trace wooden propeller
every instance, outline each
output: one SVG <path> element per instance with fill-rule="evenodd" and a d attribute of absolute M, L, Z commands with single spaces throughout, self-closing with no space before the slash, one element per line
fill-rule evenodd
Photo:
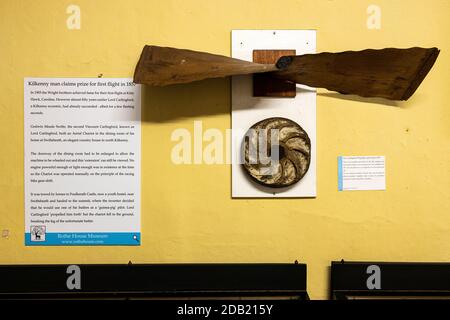
<path fill-rule="evenodd" d="M 353 94 L 365 97 L 380 97 L 395 100 L 407 100 L 416 90 L 432 67 L 439 54 L 439 49 L 435 48 L 426 49 L 417 47 L 406 49 L 388 48 L 375 50 L 371 49 L 333 53 L 308 54 L 295 56 L 284 56 L 278 59 L 277 64 L 259 64 L 208 53 L 181 49 L 153 46 L 145 46 L 135 70 L 134 79 L 135 83 L 159 86 L 181 83 L 187 83 L 209 78 L 216 78 L 237 75 L 268 72 L 273 77 L 307 85 L 313 87 L 324 88 L 344 94 Z"/>

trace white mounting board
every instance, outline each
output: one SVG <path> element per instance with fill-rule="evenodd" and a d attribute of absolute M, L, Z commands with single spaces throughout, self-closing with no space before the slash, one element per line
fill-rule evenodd
<path fill-rule="evenodd" d="M 294 197 L 316 197 L 316 89 L 302 85 L 297 85 L 297 93 L 295 98 L 270 98 L 252 97 L 252 75 L 232 76 L 232 198 L 271 198 Z M 284 117 L 295 121 L 306 131 L 311 141 L 311 161 L 309 169 L 305 176 L 298 183 L 286 188 L 271 188 L 260 185 L 250 179 L 244 170 L 240 160 L 241 144 L 245 134 L 250 127 L 257 122 L 270 117 Z M 262 49 L 289 49 L 296 50 L 296 54 L 315 53 L 316 45 L 316 30 L 232 30 L 232 57 L 243 60 L 252 61 L 253 57 L 253 50 Z"/>

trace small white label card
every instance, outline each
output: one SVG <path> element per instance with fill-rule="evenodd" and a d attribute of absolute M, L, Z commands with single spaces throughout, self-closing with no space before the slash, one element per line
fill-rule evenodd
<path fill-rule="evenodd" d="M 359 190 L 386 190 L 385 167 L 385 156 L 338 156 L 338 191 Z"/>

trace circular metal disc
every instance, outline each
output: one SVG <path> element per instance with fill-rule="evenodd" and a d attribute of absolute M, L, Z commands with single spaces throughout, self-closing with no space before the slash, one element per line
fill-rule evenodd
<path fill-rule="evenodd" d="M 305 130 L 295 122 L 285 118 L 275 117 L 262 120 L 250 127 L 245 136 L 243 143 L 244 161 L 243 166 L 251 178 L 262 185 L 277 188 L 286 187 L 294 184 L 301 180 L 308 170 L 310 163 L 311 142 Z"/>

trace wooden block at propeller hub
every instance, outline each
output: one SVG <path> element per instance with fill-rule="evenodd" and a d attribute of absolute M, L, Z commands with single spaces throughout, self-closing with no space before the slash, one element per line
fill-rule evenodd
<path fill-rule="evenodd" d="M 253 76 L 253 97 L 296 97 L 296 87 L 295 83 L 280 79 L 276 79 L 265 73 L 255 73 Z M 253 62 L 264 64 L 275 64 L 279 58 L 283 56 L 296 54 L 296 50 L 253 50 Z"/>

